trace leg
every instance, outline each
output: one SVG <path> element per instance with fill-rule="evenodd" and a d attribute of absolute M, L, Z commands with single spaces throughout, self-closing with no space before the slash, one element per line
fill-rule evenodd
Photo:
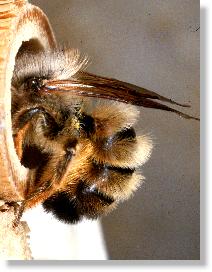
<path fill-rule="evenodd" d="M 42 115 L 44 118 L 43 127 L 46 128 L 50 129 L 51 127 L 51 130 L 46 132 L 46 134 L 54 134 L 58 133 L 61 129 L 61 128 L 57 123 L 55 120 L 55 118 L 48 113 L 43 107 L 34 107 L 36 108 L 31 108 L 22 112 L 18 114 L 13 117 L 13 126 L 15 131 L 18 130 L 18 131 L 22 129 L 28 123 L 34 118 L 37 116 Z"/>

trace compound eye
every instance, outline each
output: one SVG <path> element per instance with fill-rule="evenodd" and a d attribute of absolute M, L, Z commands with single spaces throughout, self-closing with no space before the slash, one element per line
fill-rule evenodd
<path fill-rule="evenodd" d="M 43 85 L 43 80 L 42 78 L 32 77 L 30 78 L 28 78 L 25 83 L 27 88 L 28 89 L 34 91 L 36 91 L 40 90 Z"/>

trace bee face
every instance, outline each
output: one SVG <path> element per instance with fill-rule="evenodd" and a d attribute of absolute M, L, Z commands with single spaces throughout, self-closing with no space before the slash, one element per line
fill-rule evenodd
<path fill-rule="evenodd" d="M 68 223 L 78 222 L 82 217 L 95 218 L 112 210 L 120 202 L 128 198 L 142 184 L 143 176 L 136 170 L 147 161 L 150 156 L 153 147 L 151 139 L 147 135 L 137 136 L 133 127 L 139 117 L 139 111 L 135 105 L 140 104 L 146 107 L 153 107 L 173 111 L 187 118 L 192 118 L 168 107 L 150 100 L 150 98 L 176 103 L 145 89 L 142 94 L 137 92 L 138 87 L 114 80 L 87 74 L 80 70 L 86 61 L 80 60 L 77 51 L 59 49 L 51 52 L 20 56 L 15 69 L 12 84 L 12 113 L 13 135 L 16 150 L 22 164 L 29 169 L 27 183 L 25 190 L 25 207 L 29 208 L 39 203 L 43 203 L 45 210 L 54 214 L 58 219 Z"/>

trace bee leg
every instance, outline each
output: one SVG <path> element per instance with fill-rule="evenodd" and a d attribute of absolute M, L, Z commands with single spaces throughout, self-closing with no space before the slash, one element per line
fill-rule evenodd
<path fill-rule="evenodd" d="M 26 199 L 26 202 L 33 199 L 33 198 L 46 191 L 50 188 L 52 183 L 48 181 L 49 182 L 45 182 L 44 185 L 43 185 L 39 187 L 31 193 L 30 194 Z"/>
<path fill-rule="evenodd" d="M 25 111 L 18 114 L 18 116 L 14 116 L 13 121 L 14 119 L 14 128 L 18 128 L 18 132 L 20 130 L 29 122 L 35 117 L 39 115 L 43 115 L 44 116 L 44 120 L 43 125 L 45 127 L 52 128 L 52 129 L 54 132 L 55 133 L 60 130 L 61 130 L 61 128 L 57 123 L 53 117 L 42 107 L 36 107 Z M 46 133 L 49 134 L 49 133 L 50 132 Z"/>
<path fill-rule="evenodd" d="M 13 228 L 15 228 L 19 225 L 20 221 L 21 218 L 25 209 L 25 201 L 21 201 L 20 205 L 19 203 L 18 205 L 17 201 L 14 207 L 15 213 L 15 220 L 13 222 Z"/>
<path fill-rule="evenodd" d="M 29 192 L 27 197 L 26 198 L 26 205 L 27 207 L 31 207 L 35 205 L 42 197 L 42 193 L 47 193 L 48 196 L 48 191 L 53 190 L 51 189 L 55 190 L 55 188 L 59 187 L 61 183 L 62 183 L 68 168 L 70 162 L 72 158 L 75 154 L 75 147 L 77 143 L 77 141 L 70 141 L 65 144 L 63 152 L 63 154 L 61 157 L 58 153 L 57 155 L 57 159 L 54 157 L 48 161 L 45 165 L 42 165 L 37 169 L 34 183 L 38 186 L 36 189 Z M 64 155 L 64 151 L 65 149 L 65 153 Z M 60 157 L 59 161 L 58 157 Z M 54 169 L 54 171 L 51 170 Z"/>
<path fill-rule="evenodd" d="M 27 208 L 32 207 L 37 203 L 42 200 L 42 197 L 46 197 L 52 189 L 57 188 L 62 182 L 66 172 L 69 164 L 76 151 L 77 139 L 66 139 L 66 141 L 62 146 L 61 144 L 53 145 L 51 140 L 44 138 L 45 147 L 42 150 L 39 146 L 39 141 L 36 146 L 32 146 L 30 142 L 25 141 L 23 148 L 23 155 L 21 161 L 24 166 L 34 170 L 32 178 L 28 183 L 28 187 L 26 191 L 26 204 Z M 47 146 L 49 149 L 44 150 Z M 29 136 L 27 138 L 31 139 Z M 32 156 L 32 160 L 30 159 Z"/>

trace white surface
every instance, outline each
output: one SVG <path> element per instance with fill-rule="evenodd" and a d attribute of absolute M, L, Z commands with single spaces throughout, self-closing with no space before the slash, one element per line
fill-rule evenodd
<path fill-rule="evenodd" d="M 29 226 L 31 230 L 31 243 L 31 247 L 33 258 L 36 260 L 102 260 L 107 260 L 106 252 L 102 235 L 101 227 L 98 221 L 83 220 L 83 221 L 75 225 L 70 225 L 62 223 L 57 220 L 50 214 L 44 213 L 42 206 L 38 206 L 33 209 L 28 211 L 24 214 L 23 219 L 27 221 Z"/>

